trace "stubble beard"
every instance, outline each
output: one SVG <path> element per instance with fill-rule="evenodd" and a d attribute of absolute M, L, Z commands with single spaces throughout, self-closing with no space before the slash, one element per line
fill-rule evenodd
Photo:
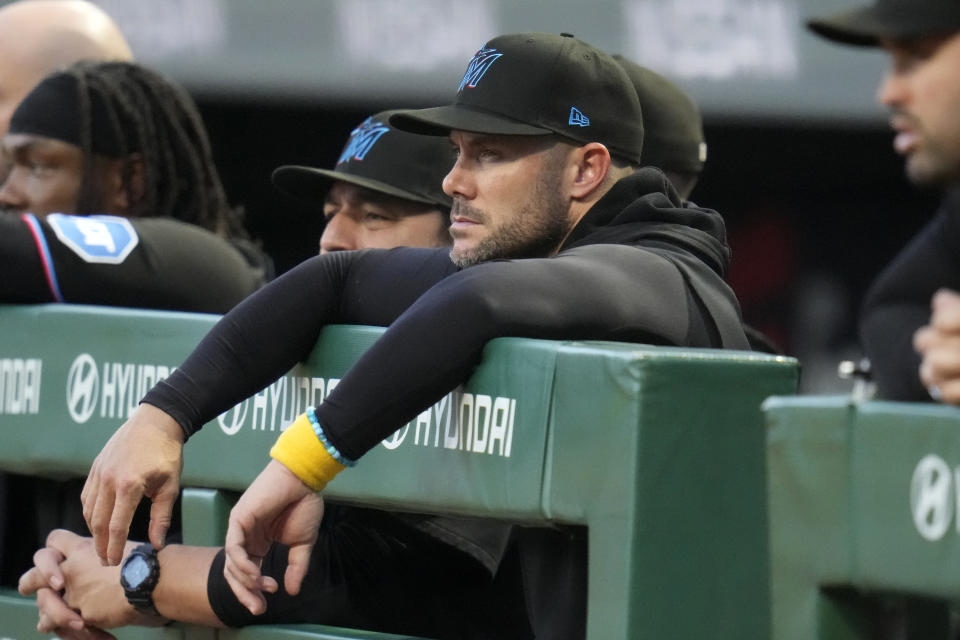
<path fill-rule="evenodd" d="M 463 268 L 491 260 L 547 257 L 557 249 L 569 232 L 569 203 L 562 197 L 560 189 L 560 173 L 551 166 L 545 166 L 534 184 L 531 197 L 502 223 L 492 229 L 472 247 L 458 250 L 455 242 L 450 254 L 451 261 L 459 267 Z M 487 226 L 490 216 L 485 212 L 455 199 L 451 214 L 461 213 L 473 220 Z"/>
<path fill-rule="evenodd" d="M 905 169 L 908 179 L 914 184 L 921 187 L 945 187 L 960 184 L 960 150 L 951 154 L 945 145 L 927 142 L 924 149 L 916 151 L 908 156 L 906 160 Z"/>

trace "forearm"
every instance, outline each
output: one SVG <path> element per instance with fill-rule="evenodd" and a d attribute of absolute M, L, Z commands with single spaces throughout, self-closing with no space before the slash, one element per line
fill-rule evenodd
<path fill-rule="evenodd" d="M 404 248 L 386 251 L 335 252 L 308 260 L 248 298 L 221 320 L 173 375 L 156 386 L 144 399 L 174 417 L 188 436 L 214 417 L 271 383 L 310 353 L 324 325 L 334 322 L 387 326 L 424 292 L 455 269 L 443 250 Z"/>
<path fill-rule="evenodd" d="M 154 604 L 158 611 L 163 617 L 180 622 L 215 627 L 224 626 L 211 608 L 207 594 L 207 580 L 211 565 L 219 547 L 201 547 L 182 545 L 168 545 L 157 554 L 160 567 L 160 577 L 153 594 Z"/>
<path fill-rule="evenodd" d="M 248 298 L 220 320 L 179 368 L 167 379 L 158 383 L 142 400 L 158 407 L 173 417 L 189 436 L 214 417 L 272 382 L 310 353 L 324 324 L 337 315 L 337 261 L 315 259 L 301 265 Z"/>
<path fill-rule="evenodd" d="M 320 425 L 339 452 L 354 460 L 467 378 L 480 359 L 484 347 L 490 339 L 503 336 L 555 339 L 616 339 L 681 344 L 687 332 L 687 305 L 685 288 L 677 270 L 661 258 L 635 248 L 608 245 L 587 247 L 558 258 L 477 265 L 443 281 L 424 295 L 390 327 L 386 334 L 358 361 L 316 411 Z"/>

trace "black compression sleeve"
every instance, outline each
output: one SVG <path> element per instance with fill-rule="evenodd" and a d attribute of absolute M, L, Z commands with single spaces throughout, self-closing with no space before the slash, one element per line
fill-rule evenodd
<path fill-rule="evenodd" d="M 216 324 L 181 366 L 147 393 L 142 401 L 156 406 L 172 416 L 189 436 L 218 414 L 263 388 L 285 373 L 299 360 L 309 354 L 323 325 L 337 316 L 338 300 L 345 261 L 335 254 L 311 259 L 285 274 L 242 302 Z"/>
<path fill-rule="evenodd" d="M 422 292 L 454 270 L 445 250 L 398 249 L 388 251 L 335 252 L 310 259 L 250 296 L 220 320 L 179 368 L 167 379 L 157 384 L 142 400 L 169 413 L 180 425 L 188 437 L 205 423 L 277 379 L 310 353 L 324 325 L 337 322 L 386 326 L 414 301 Z"/>
<path fill-rule="evenodd" d="M 406 311 L 342 379 L 316 412 L 331 442 L 348 458 L 356 459 L 469 376 L 488 340 L 501 336 L 532 337 L 550 339 L 611 339 L 684 345 L 689 323 L 688 293 L 678 272 L 667 260 L 649 251 L 621 245 L 592 245 L 567 251 L 554 258 L 485 263 L 466 269 L 435 286 Z"/>
<path fill-rule="evenodd" d="M 879 394 L 886 399 L 906 401 L 931 401 L 930 397 L 920 381 L 918 372 L 920 358 L 913 348 L 912 341 L 914 332 L 929 321 L 931 312 L 931 299 L 935 291 L 942 287 L 960 290 L 960 210 L 951 211 L 943 209 L 930 221 L 879 276 L 866 296 L 862 312 L 860 331 L 863 348 L 871 363 Z"/>

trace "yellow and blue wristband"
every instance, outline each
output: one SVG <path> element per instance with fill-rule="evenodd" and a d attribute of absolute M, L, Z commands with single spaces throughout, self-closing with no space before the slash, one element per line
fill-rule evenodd
<path fill-rule="evenodd" d="M 279 437 L 270 451 L 270 456 L 283 464 L 311 489 L 318 492 L 341 471 L 347 467 L 354 466 L 356 462 L 345 457 L 328 440 L 311 406 L 305 414 L 300 415 Z"/>

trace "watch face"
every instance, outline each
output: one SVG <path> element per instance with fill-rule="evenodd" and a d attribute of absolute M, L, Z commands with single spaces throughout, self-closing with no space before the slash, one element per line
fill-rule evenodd
<path fill-rule="evenodd" d="M 131 557 L 122 569 L 123 578 L 131 589 L 137 589 L 150 574 L 150 569 L 145 559 L 138 555 Z"/>

